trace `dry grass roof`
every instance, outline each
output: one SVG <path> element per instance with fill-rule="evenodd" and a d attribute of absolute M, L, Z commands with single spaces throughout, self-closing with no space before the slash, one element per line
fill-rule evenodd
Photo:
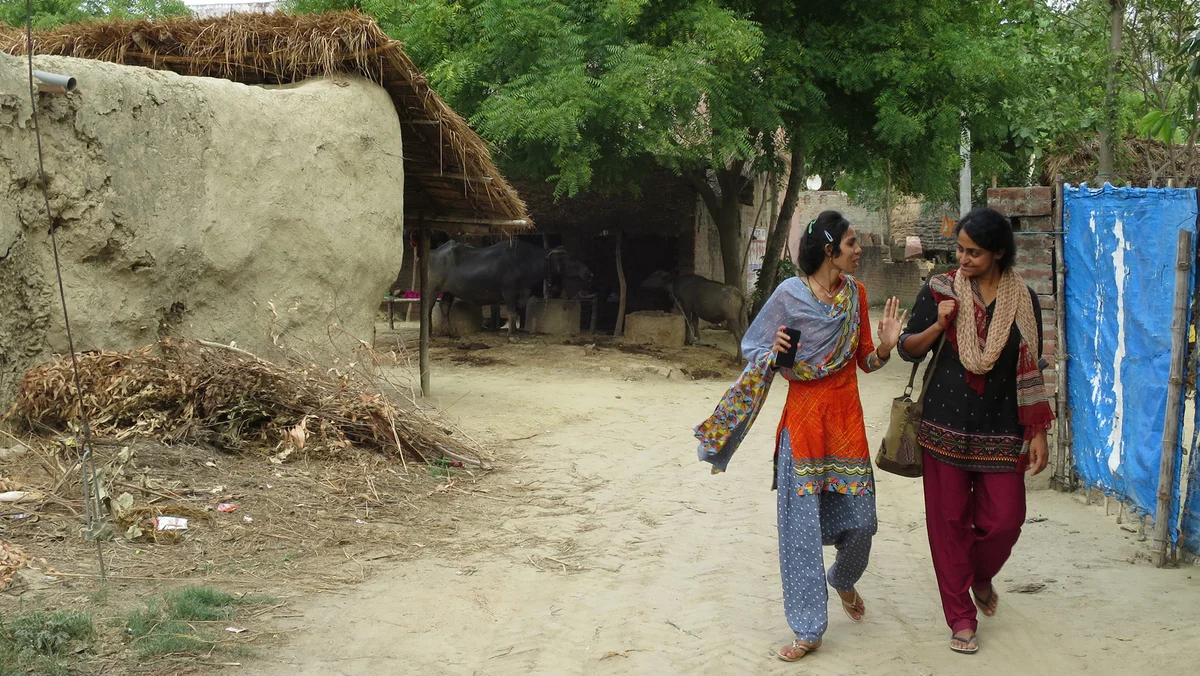
<path fill-rule="evenodd" d="M 488 231 L 511 234 L 532 228 L 524 202 L 495 166 L 485 142 L 437 95 L 397 41 L 388 37 L 373 20 L 354 11 L 319 15 L 239 14 L 207 19 L 181 18 L 157 21 L 116 21 L 82 24 L 34 34 L 34 54 L 75 57 L 171 71 L 184 75 L 221 78 L 252 85 L 287 84 L 314 77 L 347 74 L 365 76 L 388 91 L 396 107 L 404 138 L 405 209 L 410 218 L 424 212 L 431 227 L 454 232 Z M 25 32 L 0 25 L 0 50 L 17 56 L 26 54 Z"/>
<path fill-rule="evenodd" d="M 1200 185 L 1200 151 L 1189 156 L 1185 148 L 1177 145 L 1172 152 L 1160 141 L 1141 138 L 1127 138 L 1115 149 L 1113 185 L 1127 184 L 1138 187 L 1164 187 L 1168 179 L 1174 179 L 1176 187 L 1195 187 Z M 1045 158 L 1042 179 L 1042 185 L 1052 185 L 1056 176 L 1060 176 L 1069 184 L 1094 183 L 1097 173 L 1100 141 L 1098 134 L 1091 134 L 1080 139 L 1073 152 L 1050 155 Z"/>

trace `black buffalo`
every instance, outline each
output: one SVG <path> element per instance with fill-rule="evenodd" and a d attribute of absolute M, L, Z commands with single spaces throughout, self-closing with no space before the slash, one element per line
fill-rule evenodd
<path fill-rule="evenodd" d="M 515 331 L 519 317 L 518 304 L 531 288 L 553 275 L 575 278 L 586 284 L 591 281 L 592 273 L 563 248 L 548 250 L 520 240 L 505 241 L 482 248 L 450 240 L 429 254 L 429 294 L 434 299 L 443 294 L 443 311 L 447 316 L 455 296 L 480 307 L 504 303 L 509 320 L 509 336 Z M 424 320 L 432 321 L 432 303 L 431 312 Z"/>

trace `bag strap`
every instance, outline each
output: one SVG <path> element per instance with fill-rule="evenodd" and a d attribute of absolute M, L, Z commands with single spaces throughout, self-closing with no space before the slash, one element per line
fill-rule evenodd
<path fill-rule="evenodd" d="M 911 396 L 920 364 L 919 362 L 913 364 L 909 380 L 904 390 L 903 395 L 906 398 L 912 397 Z"/>
<path fill-rule="evenodd" d="M 919 402 L 923 405 L 925 399 L 929 389 L 929 385 L 932 380 L 933 375 L 943 349 L 946 343 L 946 339 L 943 333 L 936 350 L 934 356 L 927 369 L 923 381 L 923 386 Z M 918 364 L 914 366 L 913 376 L 915 375 Z M 911 390 L 911 380 L 909 389 Z"/>

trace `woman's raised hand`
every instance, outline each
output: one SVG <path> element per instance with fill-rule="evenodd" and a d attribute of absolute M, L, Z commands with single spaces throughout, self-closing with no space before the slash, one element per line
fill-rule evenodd
<path fill-rule="evenodd" d="M 897 346 L 907 317 L 907 311 L 901 312 L 899 298 L 893 297 L 885 303 L 884 315 L 879 324 L 879 332 L 880 348 L 885 352 L 889 352 Z"/>

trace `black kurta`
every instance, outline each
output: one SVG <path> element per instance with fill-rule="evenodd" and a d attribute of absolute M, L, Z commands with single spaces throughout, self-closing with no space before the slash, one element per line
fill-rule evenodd
<path fill-rule="evenodd" d="M 1024 430 L 1019 421 L 1017 397 L 1017 372 L 1021 340 L 1020 332 L 1014 321 L 1008 340 L 992 370 L 985 376 L 986 382 L 983 394 L 979 395 L 969 384 L 957 350 L 948 343 L 943 348 L 930 383 L 924 406 L 922 423 L 918 435 L 918 442 L 939 460 L 949 465 L 969 471 L 990 472 L 1024 471 L 1027 459 L 1024 451 Z M 902 348 L 907 337 L 925 331 L 937 321 L 937 303 L 928 284 L 919 294 L 909 322 L 901 338 L 898 352 L 905 361 L 918 362 L 925 358 L 915 359 Z M 1036 294 L 1030 289 L 1038 330 L 1038 357 L 1040 361 L 1043 329 L 1040 304 Z M 994 302 L 988 308 L 989 326 L 995 309 Z"/>

